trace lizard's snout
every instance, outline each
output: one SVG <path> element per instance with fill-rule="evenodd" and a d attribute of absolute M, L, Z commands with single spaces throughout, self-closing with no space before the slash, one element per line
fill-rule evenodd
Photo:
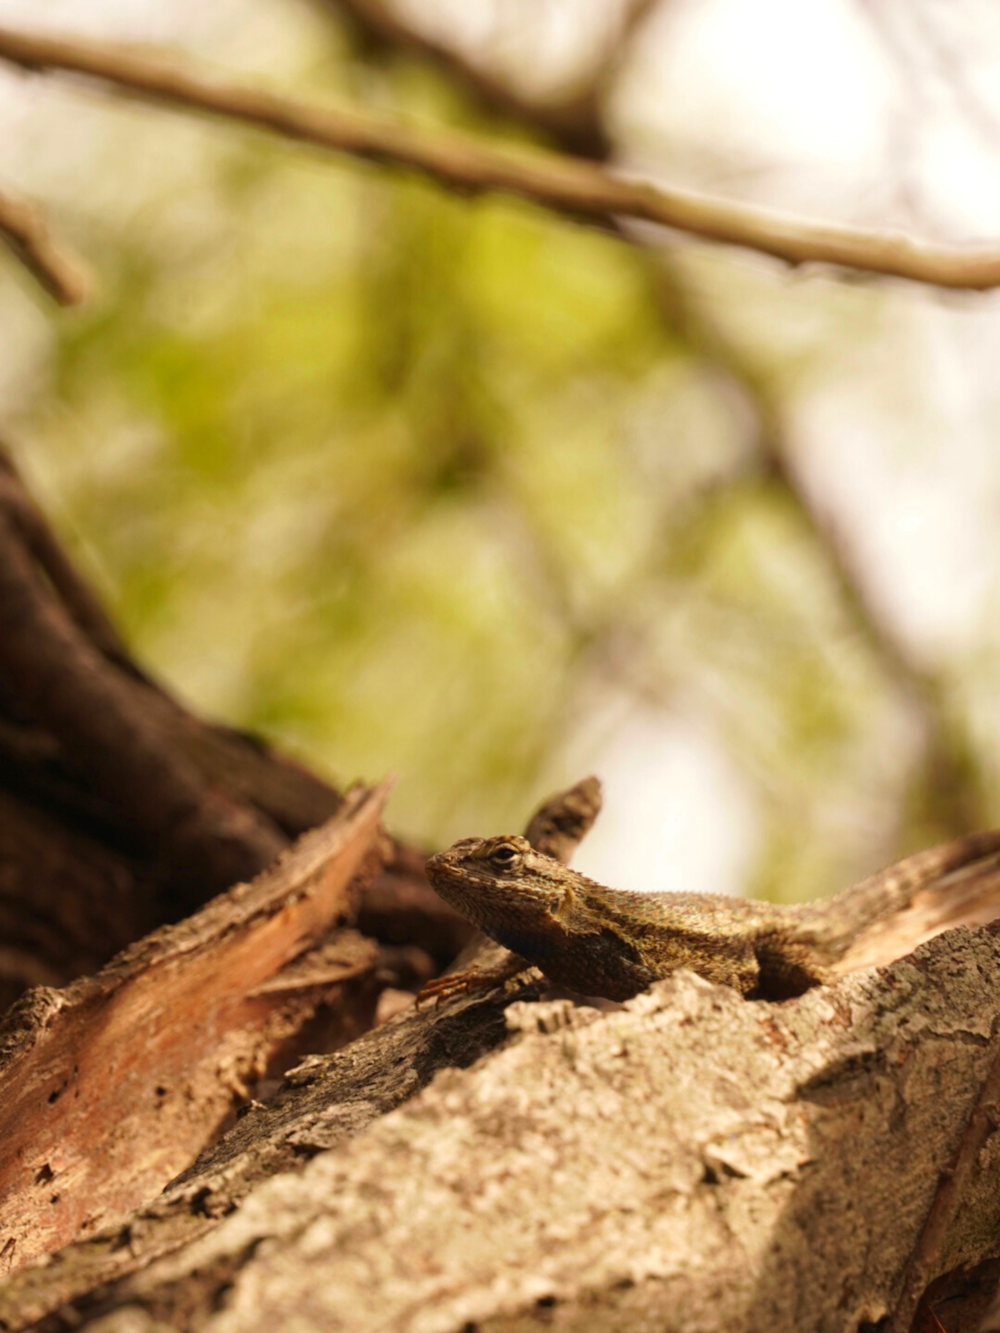
<path fill-rule="evenodd" d="M 430 856 L 425 864 L 426 874 L 433 883 L 434 877 L 445 873 L 449 865 L 449 852 L 441 852 Z"/>

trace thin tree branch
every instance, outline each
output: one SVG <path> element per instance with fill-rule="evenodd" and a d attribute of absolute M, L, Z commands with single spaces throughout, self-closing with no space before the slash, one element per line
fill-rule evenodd
<path fill-rule="evenodd" d="M 0 235 L 21 262 L 51 297 L 63 305 L 74 305 L 86 300 L 90 287 L 89 278 L 81 262 L 53 239 L 42 215 L 36 207 L 5 192 L 0 192 Z"/>
<path fill-rule="evenodd" d="M 609 226 L 618 215 L 663 225 L 701 238 L 749 248 L 794 265 L 813 263 L 831 264 L 953 288 L 983 290 L 1000 285 L 1000 247 L 957 248 L 922 242 L 900 234 L 874 232 L 795 218 L 686 191 L 659 188 L 647 182 L 623 179 L 594 163 L 555 153 L 509 151 L 458 133 L 421 129 L 361 111 L 326 109 L 280 97 L 238 83 L 185 72 L 176 65 L 129 48 L 27 34 L 0 27 L 0 58 L 32 70 L 59 70 L 82 74 L 168 105 L 224 116 L 332 151 L 417 170 L 452 189 L 471 194 L 494 190 L 523 197 L 562 213 Z"/>

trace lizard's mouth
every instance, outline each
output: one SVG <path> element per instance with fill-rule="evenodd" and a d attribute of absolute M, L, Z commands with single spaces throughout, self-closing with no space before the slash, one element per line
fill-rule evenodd
<path fill-rule="evenodd" d="M 469 886 L 472 876 L 449 859 L 448 853 L 438 853 L 428 858 L 425 868 L 427 877 L 432 886 L 448 901 L 465 899 L 472 890 Z M 463 894 L 463 886 L 468 891 Z"/>
<path fill-rule="evenodd" d="M 428 858 L 425 869 L 428 880 L 441 898 L 480 928 L 485 928 L 490 912 L 488 908 L 491 900 L 489 889 L 477 882 L 475 875 L 451 861 L 447 853 L 440 853 Z M 496 887 L 492 891 L 495 898 Z"/>

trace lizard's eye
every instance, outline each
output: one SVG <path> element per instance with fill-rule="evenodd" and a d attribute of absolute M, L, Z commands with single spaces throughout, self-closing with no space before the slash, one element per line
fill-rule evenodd
<path fill-rule="evenodd" d="M 520 860 L 520 853 L 517 848 L 508 843 L 497 846 L 490 854 L 489 859 L 491 864 L 500 869 L 510 868 Z"/>

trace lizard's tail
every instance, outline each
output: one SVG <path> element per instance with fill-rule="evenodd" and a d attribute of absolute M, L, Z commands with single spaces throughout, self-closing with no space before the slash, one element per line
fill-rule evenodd
<path fill-rule="evenodd" d="M 892 962 L 945 930 L 960 925 L 983 925 L 1000 917 L 1000 829 L 968 836 L 918 853 L 861 882 L 815 908 L 803 921 L 826 955 L 832 976 Z"/>

